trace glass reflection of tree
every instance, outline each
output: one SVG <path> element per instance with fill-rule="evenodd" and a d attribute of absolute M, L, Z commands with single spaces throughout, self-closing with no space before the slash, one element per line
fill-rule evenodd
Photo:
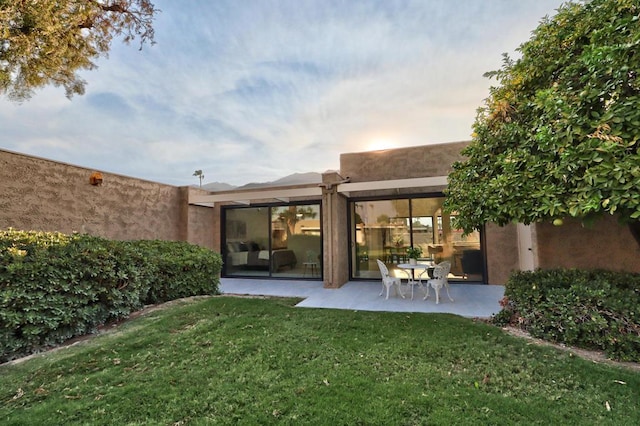
<path fill-rule="evenodd" d="M 388 229 L 387 229 L 390 223 L 390 218 L 387 214 L 383 214 L 379 216 L 376 218 L 378 224 L 383 225 L 384 225 L 381 229 L 381 235 L 382 243 L 383 247 L 387 245 L 388 234 L 387 236 Z"/>
<path fill-rule="evenodd" d="M 286 228 L 287 236 L 288 237 L 295 233 L 295 227 L 298 222 L 303 219 L 308 218 L 315 218 L 317 214 L 312 207 L 288 206 L 285 210 L 280 212 L 277 219 L 286 224 Z"/>

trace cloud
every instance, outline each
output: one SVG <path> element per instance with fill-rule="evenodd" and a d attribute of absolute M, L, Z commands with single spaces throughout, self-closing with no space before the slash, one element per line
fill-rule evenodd
<path fill-rule="evenodd" d="M 492 83 L 481 74 L 500 67 L 502 52 L 511 52 L 527 38 L 544 14 L 552 14 L 562 0 L 457 0 L 391 0 L 362 2 L 331 0 L 284 1 L 280 0 L 220 0 L 215 2 L 155 0 L 161 12 L 155 23 L 157 44 L 139 49 L 114 41 L 109 57 L 98 61 L 99 69 L 82 74 L 88 83 L 86 96 L 67 101 L 59 89 L 46 89 L 21 106 L 0 100 L 0 147 L 172 184 L 193 184 L 193 170 L 202 169 L 207 179 L 242 184 L 252 181 L 270 181 L 294 172 L 320 171 L 339 168 L 339 153 L 368 149 L 374 140 L 385 139 L 397 147 L 468 139 L 475 114 Z"/>
<path fill-rule="evenodd" d="M 102 113 L 121 119 L 131 119 L 131 116 L 134 112 L 133 108 L 131 108 L 126 100 L 122 96 L 112 93 L 104 92 L 106 93 L 101 93 L 89 94 L 87 97 L 86 102 L 88 106 L 93 108 Z"/>

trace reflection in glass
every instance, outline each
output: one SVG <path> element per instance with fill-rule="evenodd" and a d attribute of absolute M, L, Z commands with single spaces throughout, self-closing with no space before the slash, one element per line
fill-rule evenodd
<path fill-rule="evenodd" d="M 242 275 L 269 276 L 269 233 L 268 208 L 262 207 L 255 208 L 226 209 L 225 232 L 226 240 L 222 250 L 225 263 L 226 275 Z"/>
<path fill-rule="evenodd" d="M 377 258 L 388 264 L 395 264 L 406 260 L 406 248 L 410 245 L 411 239 L 409 224 L 409 200 L 377 200 L 379 201 L 352 202 L 352 215 L 355 219 L 355 233 L 352 237 L 354 241 L 354 250 L 352 268 L 355 277 L 380 276 L 376 262 Z"/>
<path fill-rule="evenodd" d="M 272 276 L 277 277 L 321 278 L 321 249 L 322 245 L 320 229 L 320 207 L 317 203 L 313 205 L 296 205 L 273 207 L 271 215 L 272 232 L 271 237 L 272 251 Z"/>
<path fill-rule="evenodd" d="M 396 264 L 407 262 L 406 249 L 412 246 L 422 248 L 423 257 L 418 260 L 424 263 L 437 263 L 447 260 L 452 263 L 450 280 L 484 281 L 484 263 L 480 245 L 480 234 L 477 232 L 464 236 L 461 230 L 452 228 L 452 216 L 443 214 L 442 207 L 444 201 L 443 197 L 409 199 L 358 201 L 350 204 L 353 221 L 352 232 L 352 273 L 355 278 L 379 278 L 380 274 L 375 259 L 381 259 L 388 267 L 392 275 L 405 278 L 405 274 L 397 269 Z"/>
<path fill-rule="evenodd" d="M 321 278 L 321 257 L 320 204 L 296 205 L 232 208 L 225 209 L 224 220 L 225 238 L 222 249 L 225 262 L 225 276 L 263 276 L 301 278 Z"/>

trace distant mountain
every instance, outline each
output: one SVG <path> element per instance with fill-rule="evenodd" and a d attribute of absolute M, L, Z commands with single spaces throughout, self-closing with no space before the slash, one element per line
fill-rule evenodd
<path fill-rule="evenodd" d="M 226 183 L 218 182 L 211 182 L 213 183 L 209 183 L 202 185 L 202 189 L 203 189 L 214 192 L 219 191 L 224 191 L 236 189 L 237 187 Z"/>
<path fill-rule="evenodd" d="M 271 182 L 255 183 L 251 183 L 241 186 L 236 186 L 221 182 L 214 182 L 203 184 L 201 188 L 212 192 L 223 191 L 227 191 L 237 189 L 246 189 L 270 187 L 283 186 L 288 186 L 310 184 L 318 184 L 322 183 L 322 174 L 314 172 L 310 172 L 306 173 L 295 173 Z M 191 186 L 197 187 L 195 184 Z"/>
<path fill-rule="evenodd" d="M 314 172 L 308 172 L 306 173 L 295 173 L 271 182 L 257 183 L 250 183 L 239 187 L 236 189 L 245 189 L 280 186 L 286 186 L 308 184 L 318 184 L 322 183 L 322 174 Z"/>

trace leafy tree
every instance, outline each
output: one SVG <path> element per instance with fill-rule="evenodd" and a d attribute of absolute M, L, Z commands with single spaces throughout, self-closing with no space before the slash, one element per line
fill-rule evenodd
<path fill-rule="evenodd" d="M 640 3 L 636 0 L 593 0 L 581 3 L 571 2 L 563 4 L 553 18 L 545 17 L 527 42 L 519 46 L 520 58 L 512 61 L 505 53 L 502 69 L 485 74 L 498 82 L 476 115 L 472 143 L 462 151 L 466 159 L 453 165 L 445 205 L 448 212 L 458 212 L 458 225 L 468 233 L 488 222 L 503 225 L 515 220 L 526 224 L 544 220 L 554 220 L 559 225 L 563 217 L 581 218 L 587 222 L 604 213 L 618 213 L 638 239 L 640 211 L 640 107 Z"/>
<path fill-rule="evenodd" d="M 202 170 L 196 170 L 193 175 L 199 178 L 200 187 L 202 187 L 202 182 L 204 178 L 204 175 Z"/>
<path fill-rule="evenodd" d="M 128 43 L 138 37 L 140 41 L 140 48 L 146 42 L 154 43 L 153 17 L 158 11 L 149 0 L 27 0 L 23 1 L 9 0 L 0 0 L 0 93 L 18 101 L 30 98 L 35 90 L 47 85 L 63 86 L 69 98 L 76 94 L 83 94 L 86 82 L 79 77 L 78 71 L 97 68 L 94 62 L 99 56 L 106 56 L 113 38 L 122 37 L 124 42 Z"/>

